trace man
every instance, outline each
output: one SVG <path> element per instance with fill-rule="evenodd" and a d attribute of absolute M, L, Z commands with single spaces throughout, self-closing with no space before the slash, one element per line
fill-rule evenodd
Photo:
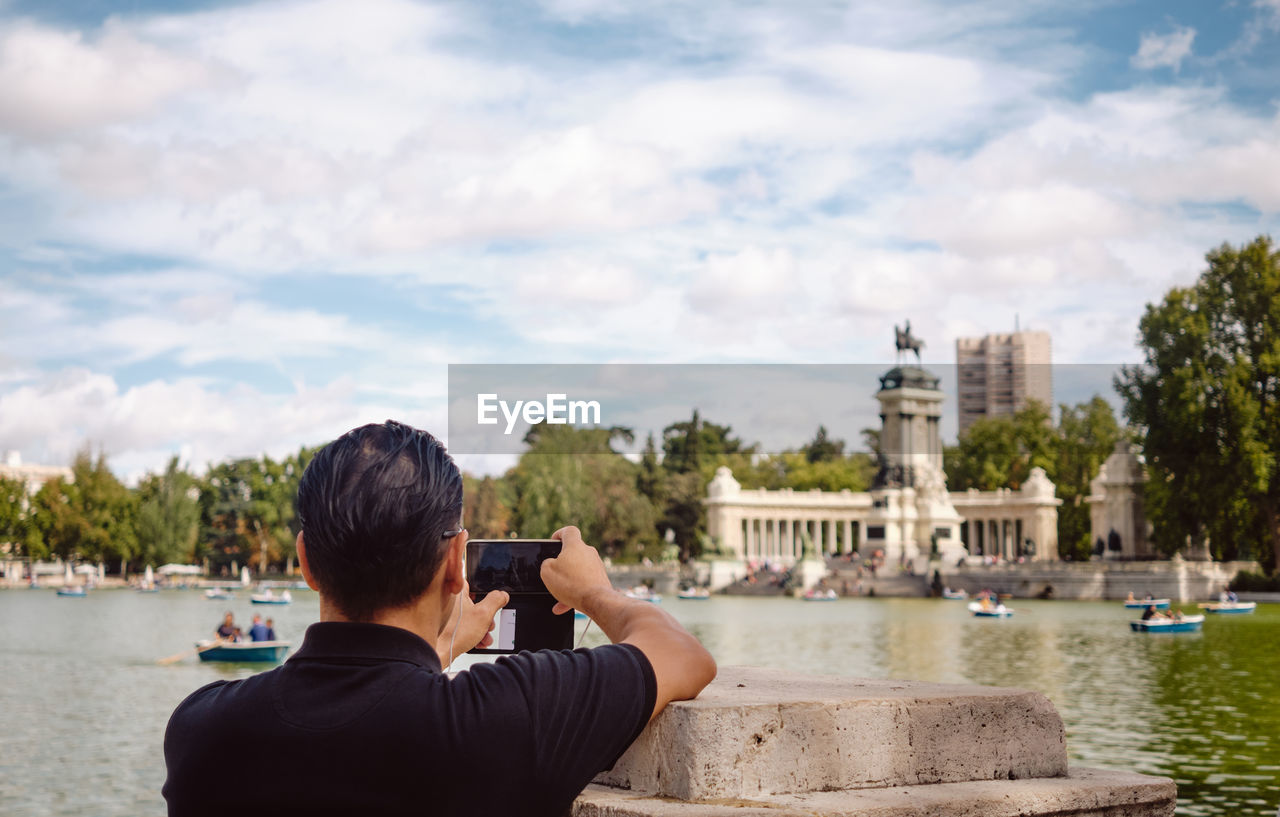
<path fill-rule="evenodd" d="M 264 640 L 271 641 L 277 640 L 277 636 L 274 627 L 273 618 L 267 618 L 265 623 L 266 635 Z"/>
<path fill-rule="evenodd" d="M 251 641 L 256 642 L 270 640 L 267 627 L 263 624 L 261 615 L 256 613 L 253 617 L 251 626 L 249 630 Z"/>
<path fill-rule="evenodd" d="M 216 629 L 215 633 L 217 640 L 230 641 L 239 641 L 241 637 L 241 631 L 239 627 L 235 626 L 232 612 L 227 611 L 224 616 L 223 623 Z"/>
<path fill-rule="evenodd" d="M 668 701 L 693 698 L 715 675 L 715 664 L 704 648 L 657 606 L 614 592 L 598 555 L 572 526 L 555 532 L 563 551 L 540 568 L 559 615 L 582 609 L 614 643 L 591 650 L 527 652 L 478 665 L 451 678 L 441 671 L 459 653 L 492 643 L 491 620 L 508 599 L 500 590 L 472 603 L 463 576 L 462 479 L 456 465 L 432 435 L 390 421 L 355 429 L 322 449 L 309 465 L 299 485 L 297 554 L 303 575 L 320 596 L 320 622 L 309 627 L 299 652 L 278 669 L 237 681 L 218 681 L 195 692 L 173 712 L 164 740 L 168 778 L 163 789 L 171 815 L 290 814 L 431 815 L 562 815 L 593 776 L 610 766 Z M 274 771 L 268 780 L 251 779 L 234 787 L 208 785 L 209 772 L 231 756 Z"/>

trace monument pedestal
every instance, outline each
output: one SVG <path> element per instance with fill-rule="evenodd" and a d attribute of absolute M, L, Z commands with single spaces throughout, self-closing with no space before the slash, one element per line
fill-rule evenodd
<path fill-rule="evenodd" d="M 1068 768 L 1063 723 L 1051 702 L 1041 694 L 1019 689 L 798 675 L 780 670 L 722 667 L 719 677 L 696 700 L 671 704 L 609 771 L 604 773 L 574 802 L 574 817 L 699 817 L 703 815 L 759 815 L 763 817 L 939 817 L 943 815 L 1127 817 L 1172 817 L 1177 789 L 1171 780 L 1123 772 Z"/>

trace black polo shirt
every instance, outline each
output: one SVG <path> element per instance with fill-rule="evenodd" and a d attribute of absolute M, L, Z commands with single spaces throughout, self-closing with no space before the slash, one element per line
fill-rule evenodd
<path fill-rule="evenodd" d="M 644 728 L 656 700 L 656 680 L 649 660 L 633 645 L 612 645 L 587 650 L 525 652 L 446 677 L 432 647 L 408 630 L 374 624 L 322 623 L 309 626 L 302 648 L 281 667 L 243 680 L 215 682 L 194 692 L 172 713 L 164 743 L 168 777 L 163 790 L 171 815 L 467 815 L 563 815 L 582 788 L 599 772 L 610 767 Z"/>

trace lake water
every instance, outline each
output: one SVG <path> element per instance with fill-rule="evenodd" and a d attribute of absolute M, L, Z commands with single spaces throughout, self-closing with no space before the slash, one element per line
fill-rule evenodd
<path fill-rule="evenodd" d="M 1017 602 L 1018 616 L 1006 620 L 973 619 L 960 601 L 853 599 L 814 604 L 789 599 L 719 598 L 698 602 L 667 598 L 662 605 L 695 632 L 722 665 L 745 664 L 786 668 L 799 672 L 1019 686 L 1044 692 L 1064 717 L 1072 763 L 1170 776 L 1179 783 L 1179 815 L 1276 815 L 1280 802 L 1280 605 L 1263 606 L 1252 616 L 1209 617 L 1200 634 L 1143 635 L 1130 632 L 1125 622 L 1132 616 L 1117 603 Z M 171 666 L 158 666 L 155 659 L 178 652 L 211 633 L 226 608 L 244 625 L 255 611 L 275 617 L 279 636 L 299 642 L 306 626 L 319 618 L 316 596 L 296 590 L 292 606 L 253 607 L 243 593 L 233 602 L 207 601 L 197 592 L 96 591 L 84 599 L 58 598 L 53 590 L 0 590 L 0 815 L 163 815 L 162 736 L 170 712 L 188 693 L 209 681 L 252 674 L 253 668 L 200 663 L 194 657 Z M 603 642 L 594 627 L 585 634 L 587 646 Z"/>

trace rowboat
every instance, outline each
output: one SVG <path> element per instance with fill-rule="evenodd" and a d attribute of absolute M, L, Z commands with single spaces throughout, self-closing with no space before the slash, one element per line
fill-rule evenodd
<path fill-rule="evenodd" d="M 72 597 L 82 598 L 87 596 L 87 590 L 82 586 L 74 586 L 70 587 L 62 587 L 57 590 L 57 596 Z"/>
<path fill-rule="evenodd" d="M 1015 613 L 1011 608 L 1007 608 L 1003 604 L 989 605 L 984 605 L 979 602 L 972 602 L 968 606 L 974 617 L 983 618 L 995 618 L 1012 617 Z"/>
<path fill-rule="evenodd" d="M 234 593 L 224 588 L 210 588 L 205 590 L 205 598 L 211 600 L 230 600 L 234 598 Z"/>
<path fill-rule="evenodd" d="M 221 643 L 209 640 L 205 640 L 196 643 L 201 661 L 212 662 L 234 662 L 277 663 L 283 660 L 288 652 L 291 642 L 285 641 L 227 642 Z"/>
<path fill-rule="evenodd" d="M 1145 609 L 1148 607 L 1154 607 L 1159 610 L 1169 609 L 1171 601 L 1169 598 L 1156 599 L 1125 601 L 1124 605 L 1126 609 Z"/>
<path fill-rule="evenodd" d="M 292 600 L 291 595 L 287 589 L 279 596 L 274 595 L 269 589 L 266 593 L 252 594 L 250 598 L 252 604 L 289 605 Z"/>
<path fill-rule="evenodd" d="M 1201 629 L 1204 619 L 1204 615 L 1191 615 L 1178 620 L 1165 618 L 1154 618 L 1146 620 L 1135 620 L 1129 622 L 1132 630 L 1136 632 L 1195 632 Z"/>
<path fill-rule="evenodd" d="M 685 600 L 706 600 L 710 598 L 711 594 L 709 589 L 704 587 L 692 587 L 677 591 L 677 598 Z"/>
<path fill-rule="evenodd" d="M 968 598 L 968 593 L 964 590 L 953 590 L 949 588 L 945 588 L 942 592 L 942 598 L 952 600 L 963 600 Z"/>
<path fill-rule="evenodd" d="M 1202 603 L 1197 606 L 1207 613 L 1214 614 L 1250 614 L 1254 612 L 1256 608 L 1256 602 L 1217 602 L 1215 603 Z"/>
<path fill-rule="evenodd" d="M 638 585 L 623 592 L 629 598 L 657 603 L 661 603 L 662 597 L 660 594 L 655 593 L 646 586 L 642 585 Z"/>
<path fill-rule="evenodd" d="M 833 601 L 838 599 L 838 595 L 834 589 L 819 590 L 813 587 L 802 595 L 802 599 L 806 601 Z"/>

